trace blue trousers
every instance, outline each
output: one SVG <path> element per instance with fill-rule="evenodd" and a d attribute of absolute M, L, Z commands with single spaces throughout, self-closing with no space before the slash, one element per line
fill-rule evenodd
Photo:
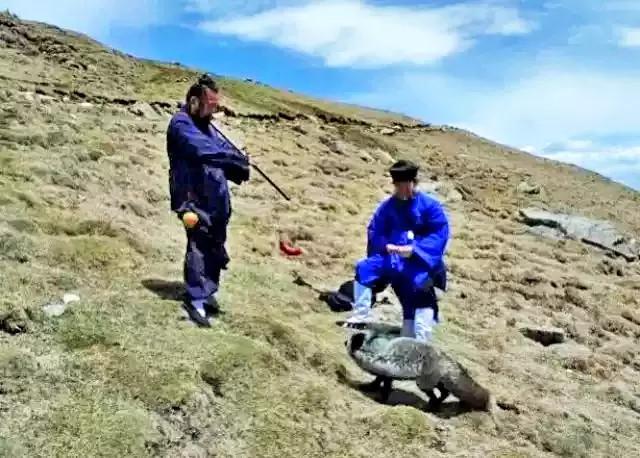
<path fill-rule="evenodd" d="M 438 321 L 438 303 L 433 281 L 425 273 L 425 268 L 420 260 L 413 258 L 401 259 L 396 255 L 374 255 L 357 262 L 355 280 L 367 288 L 379 287 L 390 284 L 402 306 L 404 320 L 414 320 L 416 309 L 429 308 L 434 309 L 434 320 Z M 423 285 L 417 286 L 416 279 L 427 278 Z"/>
<path fill-rule="evenodd" d="M 208 298 L 216 293 L 219 288 L 221 270 L 226 269 L 229 259 L 224 245 L 226 238 L 226 227 L 214 230 L 210 227 L 205 230 L 197 227 L 187 230 L 187 244 L 184 265 L 184 279 L 186 286 L 186 299 L 193 305 L 200 308 Z"/>

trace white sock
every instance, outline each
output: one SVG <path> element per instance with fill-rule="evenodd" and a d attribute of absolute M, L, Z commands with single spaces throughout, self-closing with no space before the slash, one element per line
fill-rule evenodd
<path fill-rule="evenodd" d="M 362 320 L 368 318 L 371 307 L 372 293 L 371 289 L 362 285 L 358 282 L 354 280 L 354 303 L 353 312 L 348 321 L 353 321 Z"/>
<path fill-rule="evenodd" d="M 421 341 L 427 342 L 431 341 L 433 329 L 436 324 L 434 317 L 434 310 L 431 308 L 422 308 L 416 309 L 415 318 L 415 324 L 414 328 L 415 338 Z"/>
<path fill-rule="evenodd" d="M 415 321 L 413 320 L 403 320 L 402 331 L 401 336 L 404 337 L 415 338 Z"/>
<path fill-rule="evenodd" d="M 203 300 L 199 300 L 193 302 L 194 309 L 203 317 L 207 316 L 206 315 L 205 308 L 205 301 Z"/>

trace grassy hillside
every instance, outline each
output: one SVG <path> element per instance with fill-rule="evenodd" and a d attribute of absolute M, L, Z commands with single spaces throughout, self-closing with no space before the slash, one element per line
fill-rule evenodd
<path fill-rule="evenodd" d="M 78 35 L 0 14 L 0 294 L 0 456 L 223 456 L 234 457 L 509 456 L 636 456 L 640 454 L 640 267 L 578 242 L 546 240 L 527 233 L 517 217 L 519 207 L 534 206 L 608 219 L 627 232 L 640 233 L 639 194 L 592 173 L 527 155 L 459 130 L 425 126 L 404 116 L 314 100 L 254 83 L 222 79 L 227 115 L 219 124 L 246 145 L 255 160 L 293 197 L 287 204 L 258 176 L 233 191 L 234 214 L 230 228 L 230 270 L 224 273 L 220 302 L 227 312 L 210 331 L 197 328 L 184 320 L 180 307 L 184 233 L 169 209 L 165 131 L 169 117 L 198 71 L 130 58 Z M 342 382 L 338 374 L 368 380 L 345 356 L 342 330 L 334 324 L 337 319 L 308 289 L 292 283 L 296 273 L 318 286 L 334 287 L 351 276 L 353 263 L 364 253 L 364 226 L 378 201 L 390 190 L 384 170 L 398 157 L 413 158 L 423 166 L 425 187 L 438 181 L 452 221 L 453 238 L 448 257 L 452 282 L 441 303 L 444 320 L 436 340 L 466 365 L 478 380 L 515 409 L 500 411 L 498 426 L 486 414 L 458 412 L 453 401 L 441 414 L 426 413 L 418 396 L 402 388 L 392 396 L 392 405 L 382 405 Z M 516 324 L 523 322 L 563 327 L 570 341 L 546 348 L 522 336 Z M 279 256 L 276 245 L 278 231 L 288 232 L 306 253 L 293 261 Z M 46 317 L 41 308 L 71 291 L 82 298 L 58 318 Z M 523 181 L 540 187 L 539 195 L 517 191 Z"/>

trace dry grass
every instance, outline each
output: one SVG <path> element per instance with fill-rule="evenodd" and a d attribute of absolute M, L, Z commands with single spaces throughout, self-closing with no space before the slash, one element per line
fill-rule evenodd
<path fill-rule="evenodd" d="M 345 118 L 390 125 L 403 117 L 318 101 L 254 84 L 222 79 L 227 104 L 240 113 L 297 113 L 333 119 L 330 124 L 313 117 L 288 122 L 227 117 L 221 122 L 255 152 L 254 157 L 295 199 L 285 204 L 259 176 L 234 191 L 234 210 L 228 247 L 233 261 L 224 275 L 220 301 L 227 311 L 212 330 L 197 329 L 182 319 L 179 303 L 184 234 L 168 207 L 164 129 L 169 114 L 135 113 L 115 99 L 178 100 L 196 72 L 127 58 L 73 35 L 0 16 L 5 45 L 0 50 L 0 77 L 4 77 L 0 115 L 0 282 L 4 287 L 0 309 L 0 456 L 347 456 L 634 456 L 640 453 L 638 401 L 640 366 L 636 350 L 640 325 L 637 309 L 638 266 L 608 260 L 602 252 L 575 242 L 553 242 L 526 234 L 516 218 L 518 207 L 536 204 L 612 219 L 624 229 L 640 232 L 637 193 L 577 170 L 515 152 L 461 132 L 409 128 L 390 136 Z M 437 331 L 437 339 L 501 399 L 517 404 L 518 410 L 499 412 L 500 427 L 481 413 L 438 415 L 422 412 L 414 394 L 400 390 L 398 406 L 384 406 L 339 381 L 337 372 L 356 370 L 345 356 L 342 331 L 333 324 L 337 318 L 309 290 L 292 284 L 294 270 L 315 284 L 333 288 L 352 275 L 352 265 L 364 252 L 364 227 L 374 206 L 389 191 L 384 171 L 399 152 L 426 165 L 425 181 L 433 177 L 464 190 L 464 201 L 447 201 L 454 237 L 450 248 L 451 284 L 441 303 L 445 321 Z M 559 326 L 576 342 L 544 348 L 522 336 L 514 325 L 520 321 Z M 40 307 L 71 291 L 82 297 L 61 318 L 45 318 Z M 277 253 L 277 233 L 286 233 L 306 250 L 303 258 L 285 259 Z M 540 196 L 521 195 L 516 188 L 524 179 L 544 189 Z"/>

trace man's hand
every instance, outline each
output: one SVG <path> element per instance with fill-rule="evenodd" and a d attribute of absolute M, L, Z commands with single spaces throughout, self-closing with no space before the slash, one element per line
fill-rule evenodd
<path fill-rule="evenodd" d="M 408 245 L 400 246 L 392 244 L 388 244 L 386 247 L 388 253 L 390 254 L 395 253 L 400 255 L 401 257 L 405 258 L 409 258 L 413 253 L 413 247 L 412 245 Z"/>
<path fill-rule="evenodd" d="M 413 246 L 411 245 L 404 245 L 406 246 L 401 246 L 397 247 L 397 251 L 396 251 L 401 257 L 406 258 L 410 258 L 413 253 Z"/>

